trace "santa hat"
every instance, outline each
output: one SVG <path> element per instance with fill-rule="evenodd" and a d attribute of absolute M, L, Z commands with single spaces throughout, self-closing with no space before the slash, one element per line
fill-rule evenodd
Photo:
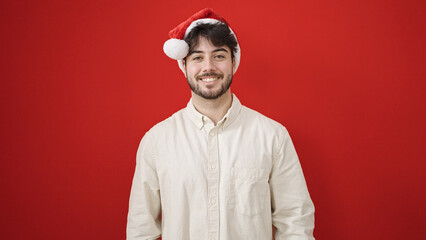
<path fill-rule="evenodd" d="M 224 19 L 215 13 L 210 8 L 206 8 L 196 13 L 185 21 L 180 24 L 175 28 L 168 33 L 170 38 L 165 42 L 163 46 L 163 50 L 167 56 L 178 61 L 180 69 L 184 72 L 183 59 L 188 55 L 189 49 L 189 45 L 183 40 L 191 31 L 195 27 L 199 24 L 206 23 L 212 23 L 212 24 L 221 22 L 227 24 L 231 32 L 234 36 L 237 41 L 236 51 L 234 55 L 235 63 L 234 74 L 239 66 L 241 53 L 237 38 L 235 34 Z"/>

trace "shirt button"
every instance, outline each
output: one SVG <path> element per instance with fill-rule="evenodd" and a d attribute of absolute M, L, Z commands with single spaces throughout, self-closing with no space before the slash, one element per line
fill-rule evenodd
<path fill-rule="evenodd" d="M 211 165 L 211 169 L 213 170 L 217 167 L 215 165 Z"/>
<path fill-rule="evenodd" d="M 213 205 L 217 202 L 216 201 L 215 199 L 212 199 L 211 202 Z"/>
<path fill-rule="evenodd" d="M 210 137 L 211 135 L 213 137 L 215 134 L 212 130 L 210 133 Z"/>

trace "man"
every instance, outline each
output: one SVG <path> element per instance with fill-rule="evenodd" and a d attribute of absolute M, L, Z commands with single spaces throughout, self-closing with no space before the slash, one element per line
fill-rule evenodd
<path fill-rule="evenodd" d="M 233 75 L 237 69 L 240 59 L 240 49 L 235 35 L 224 20 L 217 15 L 210 9 L 204 9 L 193 16 L 170 32 L 171 39 L 165 43 L 164 50 L 167 55 L 177 60 L 187 80 L 192 92 L 192 97 L 187 106 L 148 131 L 142 139 L 137 155 L 137 161 L 130 199 L 127 229 L 127 240 L 139 240 L 156 239 L 160 237 L 165 240 L 269 240 L 273 238 L 272 227 L 276 228 L 275 239 L 300 240 L 313 240 L 314 208 L 309 195 L 298 158 L 288 133 L 282 125 L 242 105 L 236 96 L 231 94 L 230 87 Z"/>

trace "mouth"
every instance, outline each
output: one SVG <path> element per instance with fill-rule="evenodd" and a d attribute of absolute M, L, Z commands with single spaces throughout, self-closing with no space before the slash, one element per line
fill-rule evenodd
<path fill-rule="evenodd" d="M 204 78 L 200 78 L 199 80 L 203 81 L 204 82 L 212 82 L 217 80 L 221 77 L 208 77 Z"/>
<path fill-rule="evenodd" d="M 197 78 L 198 80 L 206 83 L 213 82 L 218 80 L 223 77 L 222 76 L 218 74 L 206 74 L 202 75 Z"/>

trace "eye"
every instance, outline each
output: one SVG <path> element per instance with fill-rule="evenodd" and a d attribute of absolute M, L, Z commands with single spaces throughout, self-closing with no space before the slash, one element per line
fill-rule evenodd
<path fill-rule="evenodd" d="M 223 55 L 216 55 L 215 58 L 218 59 L 223 59 L 226 57 Z"/>
<path fill-rule="evenodd" d="M 203 58 L 200 56 L 195 56 L 191 59 L 194 61 L 199 61 Z"/>

